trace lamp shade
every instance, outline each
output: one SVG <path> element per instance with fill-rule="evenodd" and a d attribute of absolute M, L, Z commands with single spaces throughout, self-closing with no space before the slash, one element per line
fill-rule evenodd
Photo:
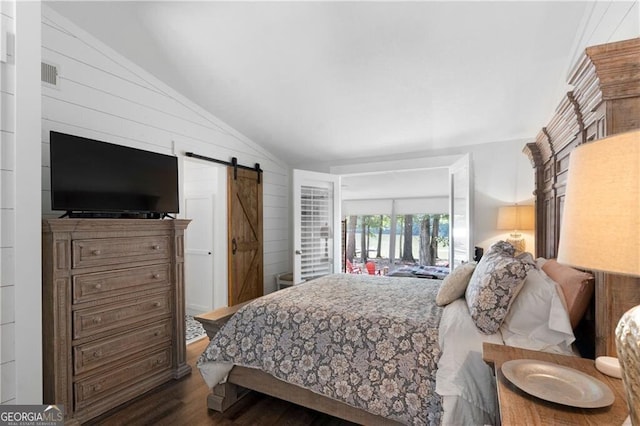
<path fill-rule="evenodd" d="M 616 135 L 578 146 L 571 154 L 568 174 L 558 253 L 559 262 L 583 268 L 619 274 L 640 275 L 640 130 Z"/>
<path fill-rule="evenodd" d="M 512 206 L 499 207 L 498 213 L 497 230 L 530 230 L 534 229 L 534 206 L 530 205 L 516 205 Z"/>

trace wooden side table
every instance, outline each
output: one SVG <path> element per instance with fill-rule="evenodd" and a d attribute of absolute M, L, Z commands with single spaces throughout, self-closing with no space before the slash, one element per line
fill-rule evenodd
<path fill-rule="evenodd" d="M 497 393 L 500 419 L 502 426 L 515 425 L 560 425 L 621 425 L 629 414 L 624 391 L 622 381 L 605 375 L 596 370 L 594 360 L 530 350 L 501 345 L 490 344 L 485 342 L 483 346 L 483 360 L 493 367 L 496 377 Z M 571 407 L 547 401 L 528 394 L 511 383 L 502 373 L 501 367 L 504 362 L 515 359 L 531 359 L 550 362 L 569 367 L 590 375 L 606 384 L 614 392 L 615 400 L 611 406 L 602 408 L 590 409 Z"/>

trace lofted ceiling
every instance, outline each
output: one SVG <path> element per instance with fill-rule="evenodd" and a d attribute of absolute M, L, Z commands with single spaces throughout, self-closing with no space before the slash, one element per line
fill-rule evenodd
<path fill-rule="evenodd" d="M 577 1 L 503 2 L 472 1 L 468 2 L 269 2 L 75 1 L 71 2 L 47 2 L 49 6 L 274 154 L 292 167 L 320 160 L 333 163 L 381 155 L 421 152 L 440 148 L 501 141 L 530 142 L 552 113 L 564 90 L 567 71 L 576 54 L 575 41 L 589 3 Z"/>

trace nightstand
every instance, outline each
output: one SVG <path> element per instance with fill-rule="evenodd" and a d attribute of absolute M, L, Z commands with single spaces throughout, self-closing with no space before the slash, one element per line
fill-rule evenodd
<path fill-rule="evenodd" d="M 484 343 L 483 348 L 483 360 L 495 369 L 496 381 L 500 420 L 503 426 L 514 425 L 548 425 L 552 424 L 601 425 L 621 425 L 629 414 L 623 387 L 622 381 L 605 375 L 596 370 L 594 360 L 529 350 L 507 346 Z M 612 391 L 616 399 L 610 407 L 587 409 L 571 407 L 546 401 L 528 394 L 514 385 L 502 374 L 501 367 L 504 362 L 516 359 L 531 359 L 550 362 L 569 367 L 590 375 L 605 383 Z"/>

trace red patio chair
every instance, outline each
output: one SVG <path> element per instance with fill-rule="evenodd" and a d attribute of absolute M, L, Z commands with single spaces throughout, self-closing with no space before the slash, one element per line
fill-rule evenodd
<path fill-rule="evenodd" d="M 361 272 L 362 272 L 360 267 L 354 266 L 347 258 L 346 263 L 346 267 L 347 273 L 354 274 L 361 274 Z"/>
<path fill-rule="evenodd" d="M 374 262 L 368 262 L 365 264 L 365 268 L 366 268 L 369 275 L 378 275 L 380 271 L 376 271 L 376 266 Z"/>

